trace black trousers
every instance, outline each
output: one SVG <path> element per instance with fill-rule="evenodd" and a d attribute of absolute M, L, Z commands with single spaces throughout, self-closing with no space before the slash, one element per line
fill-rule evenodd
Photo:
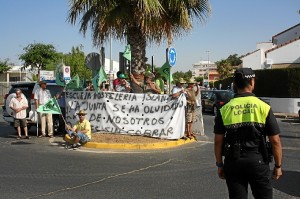
<path fill-rule="evenodd" d="M 262 155 L 258 152 L 252 152 L 248 152 L 242 153 L 240 158 L 237 160 L 231 160 L 225 157 L 224 164 L 224 172 L 229 193 L 229 197 L 232 199 L 244 199 L 248 198 L 248 184 L 250 184 L 253 196 L 258 199 L 273 199 L 273 194 L 271 182 L 271 178 L 269 165 L 263 161 Z"/>

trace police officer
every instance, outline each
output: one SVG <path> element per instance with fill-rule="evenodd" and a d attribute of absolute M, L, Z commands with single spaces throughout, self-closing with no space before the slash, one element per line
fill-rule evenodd
<path fill-rule="evenodd" d="M 220 109 L 215 119 L 214 131 L 215 135 L 214 146 L 216 162 L 218 169 L 218 176 L 222 179 L 226 179 L 226 183 L 228 188 L 230 198 L 247 198 L 248 188 L 248 184 L 250 184 L 254 198 L 272 198 L 273 196 L 270 175 L 269 161 L 266 153 L 267 149 L 266 144 L 266 135 L 272 146 L 271 150 L 274 156 L 275 164 L 272 176 L 276 181 L 282 174 L 281 166 L 282 162 L 282 151 L 279 133 L 279 128 L 275 117 L 269 105 L 257 98 L 253 93 L 255 82 L 255 74 L 251 68 L 240 68 L 235 71 L 233 83 L 237 92 L 234 98 Z M 222 151 L 225 156 L 223 165 Z"/>

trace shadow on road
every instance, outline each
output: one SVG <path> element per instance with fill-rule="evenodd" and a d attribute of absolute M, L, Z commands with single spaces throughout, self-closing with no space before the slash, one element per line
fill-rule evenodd
<path fill-rule="evenodd" d="M 294 171 L 284 171 L 283 169 L 283 176 L 279 179 L 281 180 L 275 181 L 273 183 L 273 187 L 278 190 L 285 193 L 296 197 L 300 197 L 300 191 L 299 187 L 300 181 L 300 172 Z"/>

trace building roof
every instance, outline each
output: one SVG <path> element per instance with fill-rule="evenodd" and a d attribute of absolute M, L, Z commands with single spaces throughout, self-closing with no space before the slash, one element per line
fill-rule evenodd
<path fill-rule="evenodd" d="M 287 32 L 292 29 L 298 26 L 300 26 L 300 23 L 298 24 L 283 31 L 277 34 L 272 37 L 272 40 L 276 37 L 286 32 Z"/>
<path fill-rule="evenodd" d="M 258 49 L 256 50 L 241 56 L 240 58 L 243 58 L 252 54 L 262 49 Z"/>
<path fill-rule="evenodd" d="M 299 38 L 295 38 L 294 40 L 291 40 L 282 44 L 270 49 L 266 51 L 265 50 L 265 54 L 266 54 L 277 49 L 287 45 L 291 43 L 296 42 L 298 40 L 300 40 L 300 37 L 297 37 Z"/>

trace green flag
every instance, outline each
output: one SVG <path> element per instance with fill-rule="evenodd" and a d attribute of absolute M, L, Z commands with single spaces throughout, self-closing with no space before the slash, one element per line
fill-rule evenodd
<path fill-rule="evenodd" d="M 167 63 L 163 63 L 165 64 L 160 68 L 158 72 L 164 77 L 165 77 L 168 82 L 169 83 L 170 83 L 169 81 L 173 82 L 171 81 L 173 81 L 172 75 L 170 71 L 171 66 L 170 66 L 168 62 L 165 62 Z"/>
<path fill-rule="evenodd" d="M 102 82 L 108 80 L 107 74 L 105 73 L 104 68 L 103 66 L 102 66 L 99 71 L 96 75 L 94 78 L 93 76 L 92 83 L 95 91 L 98 92 L 99 89 L 98 88 Z"/>
<path fill-rule="evenodd" d="M 60 114 L 61 114 L 61 111 L 56 99 L 57 98 L 51 98 L 51 99 L 47 101 L 44 105 L 40 105 L 37 110 L 37 112 L 43 113 Z"/>
<path fill-rule="evenodd" d="M 130 61 L 131 61 L 131 49 L 129 44 L 128 44 L 125 49 L 124 54 L 123 52 L 123 57 Z"/>
<path fill-rule="evenodd" d="M 80 80 L 78 75 L 76 73 L 76 76 L 72 78 L 66 86 L 67 89 L 78 89 L 80 86 Z"/>
<path fill-rule="evenodd" d="M 55 71 L 55 75 L 56 79 L 55 80 L 56 84 L 61 86 L 65 86 L 65 83 L 63 75 L 63 64 L 59 64 L 56 68 Z"/>

